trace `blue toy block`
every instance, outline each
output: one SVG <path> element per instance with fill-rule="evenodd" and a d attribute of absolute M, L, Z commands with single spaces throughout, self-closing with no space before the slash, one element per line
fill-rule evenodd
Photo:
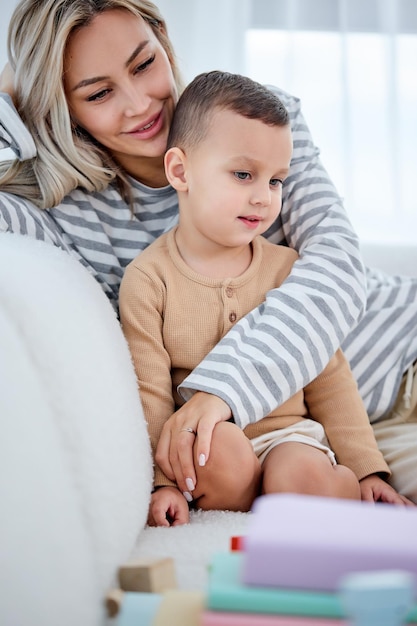
<path fill-rule="evenodd" d="M 123 596 L 123 600 L 119 614 L 117 618 L 117 626 L 152 626 L 156 614 L 162 601 L 162 595 L 158 594 L 142 592 L 125 592 Z"/>
<path fill-rule="evenodd" d="M 413 604 L 416 586 L 416 577 L 409 572 L 392 570 L 352 573 L 344 577 L 340 585 L 340 594 L 341 602 L 347 614 L 351 620 L 352 626 L 399 626 L 405 623 L 407 615 Z"/>

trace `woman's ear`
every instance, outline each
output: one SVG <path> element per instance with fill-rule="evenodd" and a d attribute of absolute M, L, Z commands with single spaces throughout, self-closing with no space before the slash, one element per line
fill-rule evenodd
<path fill-rule="evenodd" d="M 169 182 L 177 191 L 188 191 L 188 185 L 186 179 L 186 155 L 179 147 L 172 147 L 166 152 L 164 160 L 165 170 L 166 175 Z"/>

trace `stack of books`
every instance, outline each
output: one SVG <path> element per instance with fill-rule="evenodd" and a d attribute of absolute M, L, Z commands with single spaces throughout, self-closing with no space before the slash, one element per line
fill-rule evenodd
<path fill-rule="evenodd" d="M 335 626 L 341 624 L 365 624 L 369 626 L 396 626 L 407 623 L 417 623 L 417 509 L 405 507 L 295 495 L 266 495 L 256 501 L 246 534 L 238 544 L 239 549 L 215 555 L 210 566 L 206 605 L 201 614 L 200 626 Z"/>

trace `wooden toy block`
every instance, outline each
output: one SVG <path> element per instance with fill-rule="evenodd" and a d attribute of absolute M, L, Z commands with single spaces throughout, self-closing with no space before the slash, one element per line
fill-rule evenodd
<path fill-rule="evenodd" d="M 417 575 L 417 508 L 396 506 L 384 504 L 289 494 L 273 494 L 259 497 L 255 502 L 246 532 L 242 581 L 248 585 L 311 590 L 335 591 L 344 575 L 353 572 L 394 569 L 407 571 Z"/>
<path fill-rule="evenodd" d="M 348 575 L 342 581 L 340 587 L 341 600 L 350 619 L 351 626 L 400 626 L 405 623 L 406 618 L 413 604 L 415 594 L 416 582 L 415 576 L 407 572 L 388 570 L 389 571 L 370 572 Z"/>
<path fill-rule="evenodd" d="M 174 562 L 172 558 L 166 558 L 162 559 L 143 559 L 130 563 L 126 564 L 119 568 L 119 581 L 120 587 L 123 591 L 160 593 L 170 589 L 177 588 L 176 576 Z"/>
<path fill-rule="evenodd" d="M 124 592 L 120 589 L 113 589 L 108 592 L 105 599 L 105 602 L 107 613 L 109 617 L 115 617 L 119 613 L 121 605 L 122 605 Z"/>
<path fill-rule="evenodd" d="M 204 607 L 204 593 L 196 591 L 173 590 L 165 592 L 162 596 L 162 601 L 152 622 L 152 626 L 201 626 L 200 618 Z"/>

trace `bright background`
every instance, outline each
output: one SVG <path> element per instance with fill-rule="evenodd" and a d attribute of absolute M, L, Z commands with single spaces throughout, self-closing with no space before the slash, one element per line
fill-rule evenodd
<path fill-rule="evenodd" d="M 159 0 L 158 4 L 165 18 L 186 80 L 204 70 L 221 69 L 244 73 L 262 82 L 277 85 L 301 98 L 304 113 L 316 143 L 320 147 L 323 162 L 343 199 L 351 220 L 363 243 L 414 245 L 417 238 L 417 157 L 415 149 L 417 142 L 417 0 L 209 0 Z M 2 67 L 6 59 L 5 28 L 16 0 L 2 0 L 2 18 L 0 26 L 0 61 Z"/>

